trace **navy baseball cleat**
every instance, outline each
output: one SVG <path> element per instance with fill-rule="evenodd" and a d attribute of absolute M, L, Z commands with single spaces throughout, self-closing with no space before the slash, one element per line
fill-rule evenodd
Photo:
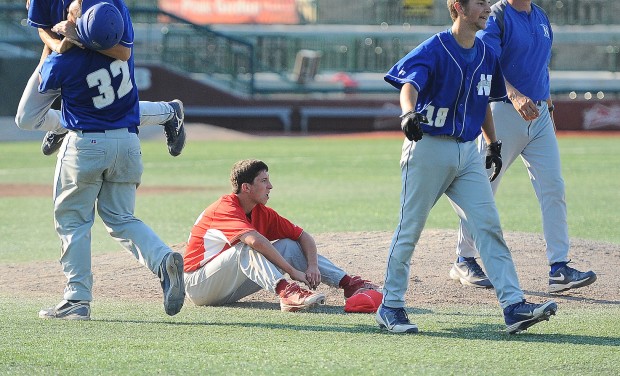
<path fill-rule="evenodd" d="M 51 318 L 69 320 L 90 320 L 90 306 L 88 301 L 74 301 L 74 302 L 63 300 L 57 306 L 42 310 L 38 313 L 40 318 L 50 319 Z"/>
<path fill-rule="evenodd" d="M 44 155 L 48 156 L 58 151 L 64 139 L 67 134 L 67 132 L 61 134 L 53 133 L 52 131 L 48 131 L 45 135 L 41 146 L 41 150 Z"/>
<path fill-rule="evenodd" d="M 537 304 L 527 303 L 524 299 L 522 302 L 513 304 L 503 309 L 507 333 L 511 334 L 515 334 L 528 329 L 530 327 L 541 321 L 548 321 L 551 315 L 555 315 L 557 308 L 557 304 L 552 301 L 548 301 L 542 304 Z"/>
<path fill-rule="evenodd" d="M 160 267 L 159 275 L 164 295 L 164 308 L 166 313 L 171 316 L 176 315 L 181 309 L 184 303 L 185 297 L 185 292 L 183 278 L 183 259 L 182 255 L 176 252 L 171 252 L 165 256 Z"/>
<path fill-rule="evenodd" d="M 466 257 L 463 262 L 456 261 L 453 265 L 448 275 L 454 280 L 460 281 L 461 285 L 483 288 L 492 288 L 493 286 L 489 279 L 476 261 L 474 257 Z"/>
<path fill-rule="evenodd" d="M 417 325 L 410 322 L 404 308 L 393 308 L 387 307 L 381 304 L 378 309 L 375 317 L 379 327 L 386 330 L 391 333 L 417 333 L 418 329 Z"/>
<path fill-rule="evenodd" d="M 173 111 L 172 118 L 163 124 L 165 134 L 169 152 L 172 156 L 176 156 L 180 155 L 185 145 L 186 135 L 184 127 L 184 109 L 183 104 L 180 100 L 176 99 L 167 103 L 172 107 Z"/>
<path fill-rule="evenodd" d="M 549 292 L 554 293 L 587 286 L 595 282 L 598 276 L 592 271 L 582 272 L 566 265 L 556 270 L 556 273 L 549 273 Z"/>

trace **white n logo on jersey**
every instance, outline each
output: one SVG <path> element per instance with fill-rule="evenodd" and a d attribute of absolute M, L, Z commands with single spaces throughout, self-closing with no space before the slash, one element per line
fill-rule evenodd
<path fill-rule="evenodd" d="M 482 74 L 481 75 L 480 81 L 477 86 L 478 94 L 479 95 L 489 96 L 490 94 L 491 83 L 492 79 L 492 75 L 488 75 Z"/>

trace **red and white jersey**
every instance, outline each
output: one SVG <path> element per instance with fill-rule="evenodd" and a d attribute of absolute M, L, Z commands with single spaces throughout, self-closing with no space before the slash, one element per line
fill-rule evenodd
<path fill-rule="evenodd" d="M 296 240 L 301 236 L 303 229 L 295 225 L 272 209 L 264 205 L 259 204 L 254 207 L 250 215 L 246 215 L 237 197 L 234 193 L 223 196 L 204 210 L 198 218 L 191 231 L 184 257 L 184 272 L 191 272 L 197 270 L 222 252 L 238 243 L 241 235 L 251 231 L 256 231 L 271 241 L 286 238 Z"/>

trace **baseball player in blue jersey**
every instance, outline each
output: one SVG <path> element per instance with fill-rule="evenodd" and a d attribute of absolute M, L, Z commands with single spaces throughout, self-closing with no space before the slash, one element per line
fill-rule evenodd
<path fill-rule="evenodd" d="M 66 130 L 60 123 L 61 116 L 60 111 L 51 109 L 54 100 L 59 96 L 59 92 L 49 91 L 44 94 L 38 92 L 40 64 L 44 61 L 48 54 L 53 51 L 62 53 L 75 45 L 88 48 L 94 48 L 81 42 L 75 32 L 75 24 L 67 21 L 67 8 L 71 4 L 71 0 L 32 0 L 27 3 L 28 13 L 28 24 L 37 28 L 44 45 L 40 63 L 31 76 L 24 91 L 17 110 L 15 121 L 18 127 L 27 130 L 47 130 L 42 145 L 42 152 L 46 155 L 50 155 L 58 150 L 66 134 Z M 183 105 L 180 100 L 174 100 L 170 102 L 156 102 L 140 101 L 140 125 L 163 125 L 169 152 L 172 156 L 179 156 L 185 144 L 184 116 Z M 127 15 L 126 26 L 122 37 L 118 44 L 106 49 L 98 49 L 102 53 L 114 58 L 127 61 L 133 44 L 133 31 L 129 15 Z"/>
<path fill-rule="evenodd" d="M 550 266 L 548 289 L 553 293 L 590 285 L 597 279 L 593 271 L 583 272 L 568 266 L 569 242 L 564 182 L 562 177 L 560 159 L 553 118 L 553 104 L 550 97 L 549 66 L 553 36 L 551 25 L 544 11 L 529 0 L 501 0 L 492 6 L 486 29 L 479 32 L 478 36 L 499 55 L 509 97 L 505 101 L 491 103 L 493 118 L 497 120 L 496 134 L 503 142 L 502 151 L 505 168 L 492 183 L 492 191 L 496 192 L 504 172 L 520 155 L 526 167 L 541 208 L 543 228 L 548 262 Z M 457 249 L 458 258 L 450 271 L 450 276 L 465 285 L 477 287 L 492 287 L 492 283 L 475 260 L 477 246 L 465 225 L 460 225 Z M 482 137 L 479 143 L 479 152 L 484 156 L 487 143 Z"/>
<path fill-rule="evenodd" d="M 407 317 L 404 297 L 408 286 L 411 258 L 430 211 L 442 194 L 446 194 L 455 210 L 473 237 L 488 271 L 503 311 L 508 333 L 517 333 L 555 314 L 558 305 L 552 301 L 539 304 L 526 303 L 510 253 L 503 238 L 498 214 L 484 164 L 477 151 L 475 140 L 482 132 L 489 146 L 487 150 L 486 167 L 494 169 L 492 180 L 501 169 L 501 142 L 496 139 L 489 101 L 501 99 L 506 96 L 502 73 L 497 56 L 474 34 L 484 28 L 491 9 L 487 0 L 447 0 L 448 8 L 454 22 L 451 28 L 439 33 L 422 43 L 394 65 L 385 76 L 386 81 L 400 90 L 400 101 L 403 114 L 401 124 L 406 137 L 403 145 L 401 161 L 402 181 L 400 216 L 389 250 L 384 288 L 384 299 L 376 314 L 376 320 L 380 327 L 394 333 L 414 333 L 419 330 Z"/>
<path fill-rule="evenodd" d="M 111 236 L 160 278 L 164 296 L 164 307 L 167 314 L 174 315 L 183 307 L 185 294 L 183 284 L 183 257 L 172 251 L 148 226 L 134 216 L 136 189 L 140 182 L 143 169 L 140 144 L 137 134 L 139 122 L 138 93 L 133 73 L 134 67 L 133 56 L 126 61 L 111 58 L 90 49 L 72 48 L 62 54 L 52 52 L 42 64 L 40 73 L 41 79 L 39 90 L 43 93 L 60 90 L 62 101 L 62 122 L 68 131 L 57 157 L 54 192 L 54 218 L 57 232 L 62 242 L 61 264 L 67 280 L 63 300 L 56 306 L 39 312 L 41 318 L 88 320 L 90 316 L 90 302 L 92 298 L 91 248 L 90 233 L 96 209 Z M 83 14 L 76 22 L 78 31 L 88 43 L 103 45 L 123 34 L 124 18 L 128 16 L 128 11 L 121 0 L 106 2 L 84 0 L 81 7 Z M 79 0 L 75 0 L 71 7 L 79 9 Z"/>

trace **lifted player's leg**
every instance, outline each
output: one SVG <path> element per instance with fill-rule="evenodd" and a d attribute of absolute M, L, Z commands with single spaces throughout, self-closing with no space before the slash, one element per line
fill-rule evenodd
<path fill-rule="evenodd" d="M 184 127 L 184 111 L 183 104 L 180 100 L 176 99 L 169 102 L 156 102 L 140 101 L 140 126 L 147 126 L 154 125 L 163 126 L 169 153 L 173 156 L 179 156 L 185 145 L 186 135 Z M 49 130 L 44 137 L 41 148 L 43 155 L 49 155 L 55 153 L 59 149 L 66 134 L 66 129 L 62 128 L 55 130 Z M 57 110 L 51 110 L 43 116 L 47 117 L 51 115 L 49 113 Z M 57 116 L 59 122 L 60 116 Z"/>

